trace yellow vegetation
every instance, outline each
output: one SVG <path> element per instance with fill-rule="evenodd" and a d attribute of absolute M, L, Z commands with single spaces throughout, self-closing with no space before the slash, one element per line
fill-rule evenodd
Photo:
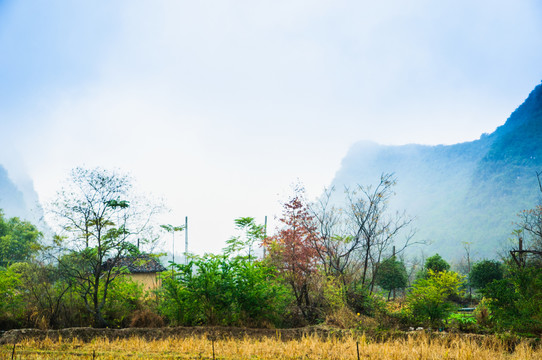
<path fill-rule="evenodd" d="M 467 338 L 451 334 L 445 337 L 433 338 L 424 334 L 414 334 L 404 339 L 390 340 L 384 343 L 369 341 L 363 336 L 358 339 L 351 336 L 343 339 L 333 338 L 323 339 L 312 336 L 293 341 L 283 341 L 279 338 L 254 339 L 247 337 L 240 339 L 229 338 L 212 341 L 209 336 L 203 336 L 188 338 L 173 338 L 149 341 L 139 338 L 112 341 L 102 338 L 86 343 L 76 340 L 62 340 L 55 341 L 48 339 L 42 341 L 26 340 L 16 345 L 15 359 L 94 359 L 106 360 L 135 359 L 213 359 L 213 344 L 216 359 L 262 359 L 328 359 L 333 360 L 358 359 L 357 348 L 359 346 L 359 358 L 376 360 L 405 359 L 422 360 L 437 359 L 510 360 L 515 359 L 519 360 L 542 359 L 542 349 L 534 349 L 525 342 L 516 346 L 515 351 L 510 351 L 498 339 L 489 337 L 481 340 L 477 338 Z M 2 345 L 0 351 L 0 359 L 10 359 L 14 345 Z"/>

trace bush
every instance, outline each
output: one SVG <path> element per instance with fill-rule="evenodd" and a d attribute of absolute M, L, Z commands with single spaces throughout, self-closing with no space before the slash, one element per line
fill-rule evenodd
<path fill-rule="evenodd" d="M 519 333 L 538 334 L 542 334 L 542 269 L 533 267 L 529 267 L 521 269 L 517 269 L 506 279 L 493 281 L 483 290 L 483 294 L 488 301 L 488 307 L 498 330 L 512 330 Z"/>
<path fill-rule="evenodd" d="M 437 327 L 442 326 L 443 320 L 449 317 L 456 306 L 449 300 L 450 296 L 460 293 L 460 289 L 463 283 L 463 277 L 457 273 L 448 271 L 434 272 L 428 269 L 427 278 L 418 280 L 413 286 L 412 290 L 407 296 L 407 311 L 414 320 L 422 324 Z"/>
<path fill-rule="evenodd" d="M 373 317 L 383 312 L 386 312 L 386 301 L 379 296 L 370 293 L 368 289 L 362 285 L 358 283 L 348 288 L 347 293 L 347 302 L 348 306 L 352 309 L 354 313 L 359 313 L 362 315 L 372 316 Z"/>
<path fill-rule="evenodd" d="M 0 329 L 4 329 L 7 330 L 15 327 L 19 327 L 23 319 L 22 315 L 24 311 L 24 303 L 22 295 L 18 290 L 20 286 L 20 275 L 13 270 L 14 266 L 13 265 L 7 268 L 0 267 Z"/>
<path fill-rule="evenodd" d="M 478 326 L 482 328 L 487 328 L 491 326 L 492 324 L 489 307 L 488 306 L 488 301 L 486 298 L 482 298 L 482 299 L 477 306 L 474 312 L 474 315 L 476 319 Z"/>
<path fill-rule="evenodd" d="M 109 285 L 109 293 L 106 304 L 104 308 L 104 314 L 108 323 L 116 327 L 127 327 L 130 323 L 133 313 L 142 307 L 143 303 L 144 294 L 142 285 L 132 280 L 126 276 L 121 276 Z"/>
<path fill-rule="evenodd" d="M 448 318 L 448 323 L 451 328 L 457 329 L 463 332 L 475 332 L 477 329 L 477 322 L 476 318 L 473 314 L 457 313 L 452 313 Z"/>
<path fill-rule="evenodd" d="M 325 322 L 328 325 L 330 325 L 345 329 L 355 328 L 358 325 L 359 321 L 358 317 L 348 307 L 344 306 L 330 312 L 326 317 Z"/>
<path fill-rule="evenodd" d="M 206 255 L 202 257 L 196 257 L 187 265 L 176 264 L 176 272 L 163 278 L 163 287 L 161 293 L 160 311 L 174 324 L 189 325 L 262 326 L 279 325 L 288 304 L 287 289 L 277 279 L 275 270 L 260 262 L 252 261 L 242 257 L 231 258 L 224 255 Z"/>
<path fill-rule="evenodd" d="M 141 310 L 137 310 L 133 315 L 130 323 L 130 327 L 141 328 L 158 328 L 164 326 L 164 322 L 163 318 L 154 312 L 148 309 Z"/>

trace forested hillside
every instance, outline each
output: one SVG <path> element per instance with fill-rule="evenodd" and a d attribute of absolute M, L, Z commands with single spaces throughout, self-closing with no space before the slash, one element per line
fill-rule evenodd
<path fill-rule="evenodd" d="M 518 211 L 534 207 L 538 200 L 536 171 L 542 171 L 542 85 L 538 85 L 531 93 L 522 105 L 515 110 L 505 123 L 490 134 L 484 134 L 476 141 L 450 145 L 427 146 L 421 145 L 385 146 L 367 142 L 359 142 L 350 149 L 332 183 L 338 189 L 356 184 L 375 184 L 382 172 L 394 172 L 398 179 L 397 194 L 390 204 L 393 209 L 405 211 L 416 218 L 417 240 L 425 240 L 431 243 L 426 250 L 428 254 L 436 251 L 448 254 L 449 258 L 459 257 L 463 251 L 462 242 L 469 242 L 479 257 L 495 257 L 499 249 L 504 248 L 514 229 Z"/>

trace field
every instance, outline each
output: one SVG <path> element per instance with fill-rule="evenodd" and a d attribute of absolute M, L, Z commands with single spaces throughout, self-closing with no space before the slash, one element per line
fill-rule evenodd
<path fill-rule="evenodd" d="M 139 337 L 120 339 L 97 338 L 87 342 L 76 339 L 23 339 L 15 345 L 5 344 L 0 346 L 0 359 L 11 359 L 14 351 L 14 359 L 100 359 L 104 360 L 137 359 L 262 359 L 294 359 L 298 360 L 305 359 L 410 359 L 414 360 L 445 359 L 464 359 L 487 360 L 514 359 L 523 360 L 542 359 L 542 349 L 535 347 L 524 341 L 512 346 L 494 337 L 469 337 L 451 334 L 444 336 L 431 336 L 424 333 L 413 333 L 398 339 L 382 342 L 370 341 L 363 335 L 357 337 L 352 335 L 340 337 L 303 336 L 295 340 L 283 340 L 280 336 L 257 338 L 248 336 L 240 337 L 216 337 L 203 334 L 190 337 L 172 337 L 163 339 L 149 340 Z"/>

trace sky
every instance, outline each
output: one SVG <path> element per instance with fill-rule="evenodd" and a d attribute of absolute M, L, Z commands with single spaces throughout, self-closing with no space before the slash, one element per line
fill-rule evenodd
<path fill-rule="evenodd" d="M 198 253 L 219 251 L 234 232 L 234 218 L 250 216 L 262 224 L 267 215 L 271 233 L 293 182 L 302 181 L 310 198 L 318 196 L 333 178 L 350 146 L 364 139 L 383 144 L 450 144 L 473 140 L 501 125 L 542 79 L 542 6 L 539 1 L 396 0 L 382 1 L 263 0 L 213 1 L 120 1 L 0 0 L 0 161 L 15 181 L 31 178 L 42 203 L 50 202 L 71 169 L 77 166 L 114 168 L 132 174 L 140 191 L 165 200 L 169 211 L 157 221 L 180 226 L 188 215 L 190 250 Z"/>

